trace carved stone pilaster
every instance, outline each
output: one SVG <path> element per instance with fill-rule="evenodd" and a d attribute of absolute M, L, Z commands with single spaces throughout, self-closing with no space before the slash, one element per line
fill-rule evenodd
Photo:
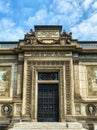
<path fill-rule="evenodd" d="M 65 68 L 66 74 L 65 72 L 66 82 L 66 102 L 67 110 L 66 108 L 67 112 L 67 115 L 71 115 L 71 89 L 70 85 L 71 87 L 70 76 L 70 64 L 71 63 L 67 62 L 66 62 L 65 66 L 66 64 Z"/>
<path fill-rule="evenodd" d="M 27 60 L 25 60 L 24 63 L 24 68 L 23 72 L 24 70 L 23 75 L 24 73 L 23 82 L 23 97 L 22 110 L 22 115 L 25 115 L 26 113 L 27 99 L 26 95 L 27 91 Z"/>

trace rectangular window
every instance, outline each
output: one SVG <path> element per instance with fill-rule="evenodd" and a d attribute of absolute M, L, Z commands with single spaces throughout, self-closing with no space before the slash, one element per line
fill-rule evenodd
<path fill-rule="evenodd" d="M 58 80 L 58 72 L 38 72 L 38 80 Z"/>

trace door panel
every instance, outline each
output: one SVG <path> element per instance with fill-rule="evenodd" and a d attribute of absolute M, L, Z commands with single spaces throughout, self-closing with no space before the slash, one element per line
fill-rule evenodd
<path fill-rule="evenodd" d="M 41 122 L 55 122 L 59 121 L 59 101 L 58 88 L 58 84 L 39 84 L 38 87 L 38 121 Z"/>

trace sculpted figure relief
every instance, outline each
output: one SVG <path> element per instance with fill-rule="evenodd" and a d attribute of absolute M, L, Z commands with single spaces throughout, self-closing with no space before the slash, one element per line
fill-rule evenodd
<path fill-rule="evenodd" d="M 92 106 L 89 106 L 89 113 L 92 114 L 94 110 Z"/>
<path fill-rule="evenodd" d="M 35 43 L 35 33 L 31 28 L 30 31 L 25 34 L 25 39 L 27 44 L 31 44 Z"/>
<path fill-rule="evenodd" d="M 35 36 L 35 34 L 33 30 L 34 29 L 30 29 L 30 31 L 26 33 L 25 37 L 26 36 L 27 37 L 31 36 Z"/>
<path fill-rule="evenodd" d="M 34 33 L 36 32 L 32 30 L 34 29 L 30 29 L 30 31 L 29 31 L 25 34 L 25 38 L 24 38 L 26 42 L 26 44 L 36 44 L 36 43 L 40 44 L 44 43 L 42 44 L 58 44 L 59 42 L 59 38 L 60 40 L 60 44 L 64 43 L 63 44 L 65 45 L 66 44 L 71 44 L 72 35 L 71 31 L 70 33 L 68 33 L 64 30 L 61 34 L 60 36 L 59 33 L 60 32 L 52 31 L 43 31 L 43 30 L 36 33 Z"/>
<path fill-rule="evenodd" d="M 68 33 L 64 30 L 62 34 L 60 35 L 63 37 L 67 38 L 72 39 L 72 33 L 70 33 L 72 32 Z"/>
<path fill-rule="evenodd" d="M 65 45 L 66 44 L 71 44 L 72 35 L 71 31 L 70 33 L 68 33 L 64 30 L 61 34 L 61 39 L 60 37 L 61 41 L 61 44 Z"/>

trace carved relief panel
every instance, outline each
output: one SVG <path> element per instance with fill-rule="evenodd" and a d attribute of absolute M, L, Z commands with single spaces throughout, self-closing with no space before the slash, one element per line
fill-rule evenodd
<path fill-rule="evenodd" d="M 77 72 L 75 73 L 78 73 L 79 77 L 75 77 L 75 79 L 79 79 L 78 80 L 77 84 L 78 82 L 78 88 L 76 88 L 80 90 L 78 90 L 80 95 L 84 98 L 91 97 L 92 96 L 93 97 L 97 96 L 97 82 L 96 84 L 97 76 L 97 68 L 95 64 L 94 65 L 82 64 L 83 65 L 79 65 L 78 68 Z"/>
<path fill-rule="evenodd" d="M 87 76 L 88 88 L 88 92 L 89 96 L 96 96 L 97 94 L 97 66 L 87 66 Z"/>
<path fill-rule="evenodd" d="M 11 74 L 11 67 L 7 66 L 3 66 L 1 67 L 0 68 L 0 97 L 9 97 L 10 90 L 10 86 L 11 82 L 10 84 Z"/>

